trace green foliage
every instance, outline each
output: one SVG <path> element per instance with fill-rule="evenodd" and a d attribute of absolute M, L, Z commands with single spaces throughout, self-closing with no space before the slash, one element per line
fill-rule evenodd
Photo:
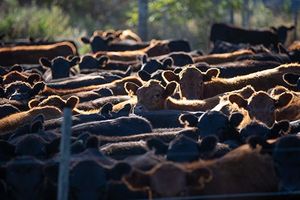
<path fill-rule="evenodd" d="M 0 22 L 0 33 L 6 34 L 6 37 L 11 39 L 16 38 L 24 38 L 28 37 L 41 38 L 47 38 L 51 40 L 58 37 L 66 37 L 71 35 L 73 31 L 70 25 L 70 18 L 66 15 L 64 13 L 60 7 L 56 6 L 51 6 L 50 8 L 44 7 L 39 7 L 36 5 L 21 7 L 15 2 L 9 1 L 7 10 L 0 13 L 0 18 L 2 19 Z"/>
<path fill-rule="evenodd" d="M 131 29 L 137 33 L 138 17 L 138 0 L 34 0 L 2 0 L 0 3 L 0 33 L 7 33 L 7 39 L 30 37 L 34 37 L 54 39 L 67 38 L 75 40 L 80 48 L 80 52 L 84 53 L 89 51 L 89 45 L 84 45 L 78 41 L 79 36 L 85 35 L 90 36 L 94 30 L 117 29 Z M 160 39 L 183 38 L 191 42 L 193 48 L 199 48 L 207 50 L 209 46 L 209 41 L 208 41 L 211 25 L 216 22 L 222 22 L 229 23 L 233 21 L 235 25 L 247 24 L 251 28 L 257 28 L 275 26 L 283 24 L 292 25 L 291 6 L 296 0 L 248 0 L 249 13 L 245 13 L 245 4 L 246 0 L 148 0 L 149 4 L 148 29 L 148 38 Z M 244 23 L 246 15 L 247 21 L 249 23 Z"/>

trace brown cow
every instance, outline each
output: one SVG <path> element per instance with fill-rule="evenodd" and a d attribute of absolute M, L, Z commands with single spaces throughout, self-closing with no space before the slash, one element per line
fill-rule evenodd
<path fill-rule="evenodd" d="M 132 31 L 128 29 L 124 29 L 126 30 L 109 30 L 105 31 L 99 30 L 94 31 L 93 35 L 95 36 L 96 35 L 103 37 L 113 36 L 114 40 L 114 41 L 118 41 L 131 40 L 137 42 L 142 42 L 141 38 L 135 33 Z"/>
<path fill-rule="evenodd" d="M 240 50 L 229 53 L 212 54 L 208 55 L 198 56 L 193 58 L 194 63 L 205 62 L 209 64 L 219 64 L 229 62 L 234 62 L 237 57 L 246 55 L 250 55 L 254 54 L 254 52 L 250 50 L 246 50 L 242 49 L 243 50 Z"/>
<path fill-rule="evenodd" d="M 265 92 L 261 91 L 252 94 L 252 96 L 247 100 L 245 99 L 241 96 L 237 94 L 232 94 L 228 97 L 230 102 L 232 103 L 236 103 L 239 107 L 244 109 L 248 111 L 249 116 L 252 120 L 255 119 L 264 123 L 268 126 L 271 127 L 275 121 L 276 120 L 276 116 L 275 114 L 277 109 L 287 106 L 292 100 L 293 98 L 293 94 L 291 93 L 286 92 L 279 95 L 275 98 L 271 97 L 270 95 Z M 248 123 L 244 123 L 244 125 L 246 124 Z"/>
<path fill-rule="evenodd" d="M 62 113 L 63 111 L 63 110 L 66 106 L 72 109 L 73 114 L 90 114 L 99 112 L 99 110 L 84 111 L 77 108 L 77 106 L 79 103 L 79 98 L 75 96 L 72 96 L 70 97 L 66 100 L 62 99 L 60 96 L 54 95 L 50 95 L 52 96 L 49 96 L 45 99 L 41 101 L 37 100 L 39 99 L 35 99 L 31 100 L 28 104 L 28 107 L 31 109 L 36 107 L 40 107 L 51 106 L 58 108 Z"/>
<path fill-rule="evenodd" d="M 139 57 L 141 57 L 146 54 L 148 57 L 152 57 L 159 56 L 173 52 L 172 51 L 169 47 L 170 40 L 163 40 L 162 41 L 156 40 L 152 40 L 149 46 L 145 48 L 138 50 L 129 51 L 117 52 L 112 52 L 100 51 L 95 54 L 96 57 L 100 57 L 104 55 L 108 56 L 109 58 L 113 60 L 126 61 L 134 61 L 138 60 Z"/>
<path fill-rule="evenodd" d="M 3 76 L 3 84 L 9 84 L 13 82 L 20 81 L 27 82 L 31 85 L 32 85 L 36 82 L 41 81 L 41 79 L 42 79 L 40 75 L 36 73 L 29 73 L 16 71 L 12 71 Z"/>
<path fill-rule="evenodd" d="M 141 86 L 143 82 L 138 77 L 134 76 L 129 76 L 109 83 L 97 85 L 93 85 L 82 87 L 81 87 L 74 89 L 58 89 L 52 88 L 49 86 L 47 86 L 45 91 L 43 94 L 63 95 L 71 94 L 81 92 L 95 90 L 99 90 L 103 88 L 105 88 L 109 89 L 116 95 L 126 95 L 127 93 L 124 88 L 124 84 L 127 82 L 132 82 L 140 86 Z"/>
<path fill-rule="evenodd" d="M 179 85 L 179 89 L 180 89 L 179 93 L 181 98 L 192 99 L 203 99 L 203 88 L 204 82 L 206 82 L 210 81 L 214 77 L 218 77 L 219 73 L 219 69 L 214 69 L 216 68 L 209 69 L 204 73 L 202 72 L 194 66 L 193 65 L 189 65 L 187 66 L 186 66 L 181 70 L 179 74 L 175 74 L 174 72 L 169 70 L 165 71 L 162 75 L 166 83 L 167 82 L 175 81 L 180 84 Z"/>
<path fill-rule="evenodd" d="M 227 93 L 217 96 L 203 100 L 178 100 L 171 97 L 174 93 L 178 84 L 174 82 L 170 82 L 166 87 L 162 86 L 160 82 L 155 80 L 151 80 L 145 84 L 141 88 L 131 83 L 124 84 L 128 93 L 132 92 L 137 94 L 137 103 L 134 109 L 138 112 L 150 110 L 155 110 L 170 109 L 177 110 L 200 111 L 205 111 L 211 109 L 216 106 L 219 102 L 221 96 L 227 96 L 233 93 L 238 93 L 242 94 L 247 99 L 254 91 L 252 87 L 248 86 L 240 90 L 231 92 L 232 93 Z"/>
<path fill-rule="evenodd" d="M 46 106 L 44 107 L 38 107 L 31 109 L 27 111 L 16 113 L 4 118 L 0 119 L 0 134 L 3 134 L 8 131 L 12 131 L 22 125 L 30 122 L 39 115 L 44 115 L 46 121 L 47 120 L 61 117 L 62 113 L 61 112 L 58 108 L 51 106 Z"/>
<path fill-rule="evenodd" d="M 288 88 L 294 88 L 288 85 L 282 78 L 283 74 L 291 72 L 300 74 L 300 65 L 295 63 L 290 64 L 284 64 L 277 67 L 273 69 L 265 70 L 258 72 L 232 78 L 225 79 L 219 78 L 214 78 L 208 82 L 204 82 L 203 93 L 203 99 L 215 96 L 222 93 L 234 90 L 239 89 L 248 85 L 250 85 L 257 91 L 261 90 L 266 91 L 278 85 L 284 86 Z"/>
<path fill-rule="evenodd" d="M 287 120 L 291 121 L 298 120 L 300 119 L 300 111 L 299 113 L 300 107 L 300 93 L 289 90 L 286 88 L 282 86 L 277 86 L 270 91 L 270 95 L 275 98 L 276 98 L 283 93 L 284 93 L 288 92 L 293 94 L 294 98 L 292 99 L 291 103 L 286 106 L 281 108 L 277 110 L 276 115 L 276 120 L 280 121 L 281 120 Z"/>
<path fill-rule="evenodd" d="M 251 193 L 262 192 L 273 192 L 277 191 L 278 180 L 275 173 L 273 161 L 270 155 L 266 154 L 261 154 L 259 148 L 253 150 L 248 145 L 244 145 L 230 152 L 222 158 L 210 161 L 198 161 L 194 163 L 179 165 L 167 162 L 158 165 L 149 171 L 143 172 L 137 170 L 133 170 L 130 175 L 124 177 L 123 181 L 131 187 L 137 189 L 141 189 L 148 188 L 152 193 L 153 197 L 166 197 L 202 195 L 231 194 Z"/>
<path fill-rule="evenodd" d="M 9 66 L 9 65 L 20 64 L 39 64 L 39 60 L 41 57 L 45 57 L 49 59 L 53 59 L 58 56 L 61 56 L 66 57 L 70 55 L 77 55 L 77 49 L 75 45 L 73 43 L 65 41 L 66 42 L 61 42 L 53 44 L 43 45 L 22 46 L 8 47 L 1 47 L 0 50 L 0 65 Z"/>

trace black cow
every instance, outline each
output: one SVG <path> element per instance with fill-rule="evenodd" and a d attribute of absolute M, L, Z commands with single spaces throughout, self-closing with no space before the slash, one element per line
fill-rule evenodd
<path fill-rule="evenodd" d="M 44 186 L 43 182 L 44 176 L 43 171 L 44 165 L 42 162 L 31 157 L 19 157 L 15 159 L 7 163 L 7 164 L 0 168 L 0 172 L 1 176 L 5 181 L 7 185 L 8 189 L 9 199 L 24 200 L 33 200 L 42 199 Z"/>
<path fill-rule="evenodd" d="M 120 117 L 115 119 L 100 121 L 95 121 L 87 122 L 83 124 L 79 124 L 75 126 L 72 127 L 72 132 L 74 135 L 78 135 L 84 131 L 91 132 L 89 133 L 98 135 L 115 136 L 124 136 L 142 133 L 152 132 L 152 126 L 150 122 L 144 118 L 137 116 L 131 116 L 129 117 Z"/>
<path fill-rule="evenodd" d="M 262 44 L 268 47 L 273 44 L 275 47 L 279 42 L 284 44 L 286 40 L 287 36 L 287 32 L 294 29 L 296 27 L 292 26 L 290 27 L 282 26 L 278 27 L 280 28 L 276 28 L 272 27 L 272 30 L 250 30 L 237 27 L 229 25 L 222 23 L 214 23 L 211 29 L 210 38 L 210 42 L 211 40 L 214 44 L 217 40 L 228 41 L 226 42 L 237 43 L 248 43 L 253 45 Z"/>
<path fill-rule="evenodd" d="M 280 180 L 279 189 L 282 191 L 288 192 L 299 191 L 300 189 L 300 175 L 299 171 L 300 161 L 300 137 L 295 135 L 291 136 L 288 136 L 280 138 L 276 143 L 275 147 L 273 151 L 273 157 L 275 164 L 276 170 Z"/>
<path fill-rule="evenodd" d="M 219 111 L 208 111 L 201 115 L 198 119 L 198 117 L 192 114 L 182 114 L 179 119 L 183 125 L 184 124 L 188 123 L 190 127 L 197 127 L 199 136 L 201 138 L 212 135 L 217 136 L 220 141 L 223 142 L 228 140 L 232 140 L 239 141 L 239 134 L 237 128 L 243 119 L 244 118 L 242 114 L 237 112 L 236 113 L 232 113 L 229 117 L 227 116 L 223 113 Z"/>

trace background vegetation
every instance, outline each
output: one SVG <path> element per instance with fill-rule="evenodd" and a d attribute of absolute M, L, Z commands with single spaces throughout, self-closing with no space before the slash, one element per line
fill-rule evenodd
<path fill-rule="evenodd" d="M 130 28 L 137 32 L 138 16 L 138 0 L 39 0 L 2 0 L 0 3 L 0 34 L 5 34 L 4 40 L 8 40 L 31 37 L 38 38 L 46 38 L 50 40 L 71 39 L 78 41 L 79 37 L 85 35 L 91 35 L 95 29 L 123 29 Z M 294 23 L 295 14 L 298 9 L 296 5 L 299 0 L 211 0 L 207 1 L 197 0 L 148 0 L 148 38 L 162 39 L 173 38 L 184 38 L 190 41 L 194 48 L 198 48 L 206 50 L 209 46 L 208 40 L 211 24 L 215 22 L 225 22 L 250 28 L 263 28 L 285 24 L 290 25 Z"/>

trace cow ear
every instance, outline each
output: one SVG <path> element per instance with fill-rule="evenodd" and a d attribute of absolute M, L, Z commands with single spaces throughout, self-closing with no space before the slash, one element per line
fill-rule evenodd
<path fill-rule="evenodd" d="M 142 63 L 143 64 L 147 63 L 148 56 L 146 55 L 148 54 L 144 54 L 144 55 L 139 57 L 139 59 Z"/>
<path fill-rule="evenodd" d="M 102 56 L 98 58 L 97 59 L 97 60 L 100 66 L 106 67 L 105 66 L 107 62 L 108 62 L 109 58 L 108 56 Z"/>
<path fill-rule="evenodd" d="M 147 72 L 145 70 L 141 70 L 138 72 L 138 76 L 144 81 L 149 81 L 151 79 L 151 75 Z"/>
<path fill-rule="evenodd" d="M 58 181 L 59 167 L 57 163 L 51 163 L 47 164 L 44 168 L 44 174 L 47 179 L 51 182 L 52 182 L 53 185 L 57 185 Z"/>
<path fill-rule="evenodd" d="M 98 149 L 100 145 L 100 143 L 97 137 L 98 136 L 93 135 L 92 136 L 88 136 L 88 138 L 86 140 L 86 148 L 89 148 Z"/>
<path fill-rule="evenodd" d="M 149 187 L 150 183 L 150 176 L 142 171 L 135 169 L 136 170 L 132 170 L 131 174 L 129 176 L 125 176 L 123 180 L 133 188 L 137 189 L 146 188 L 144 187 Z"/>
<path fill-rule="evenodd" d="M 284 92 L 286 93 L 282 93 L 278 98 L 275 103 L 275 107 L 278 108 L 284 107 L 288 105 L 293 99 L 293 94 L 288 92 Z"/>
<path fill-rule="evenodd" d="M 45 89 L 45 83 L 43 82 L 38 82 L 33 86 L 32 91 L 32 92 L 34 95 L 38 94 Z"/>
<path fill-rule="evenodd" d="M 69 62 L 71 67 L 76 65 L 76 63 L 77 65 L 80 60 L 80 57 L 76 56 L 74 56 Z"/>
<path fill-rule="evenodd" d="M 130 76 L 133 71 L 132 67 L 130 64 L 127 68 L 127 69 L 124 74 L 124 77 Z"/>
<path fill-rule="evenodd" d="M 270 29 L 276 33 L 277 32 L 277 28 L 273 26 L 271 26 Z"/>
<path fill-rule="evenodd" d="M 23 72 L 23 69 L 20 65 L 16 64 L 9 70 L 10 72 L 13 71 Z"/>
<path fill-rule="evenodd" d="M 109 178 L 115 180 L 119 180 L 125 175 L 130 173 L 132 169 L 130 165 L 124 162 L 120 162 L 115 165 L 115 166 L 110 169 L 108 169 L 107 174 Z"/>
<path fill-rule="evenodd" d="M 277 129 L 279 131 L 288 132 L 290 128 L 290 124 L 289 121 L 285 120 L 281 120 L 283 121 L 276 122 L 273 126 L 272 129 L 276 130 Z"/>
<path fill-rule="evenodd" d="M 200 144 L 199 148 L 200 152 L 213 152 L 215 149 L 217 145 L 218 141 L 218 140 L 217 136 L 211 135 L 209 136 L 207 136 L 203 138 Z"/>
<path fill-rule="evenodd" d="M 79 98 L 76 96 L 72 96 L 68 98 L 66 102 L 66 107 L 73 109 L 76 107 L 79 102 Z"/>
<path fill-rule="evenodd" d="M 86 37 L 82 37 L 80 38 L 83 43 L 86 44 L 90 44 L 90 39 Z"/>
<path fill-rule="evenodd" d="M 100 114 L 104 116 L 111 114 L 109 113 L 112 112 L 113 106 L 111 103 L 105 103 L 107 104 L 103 105 L 100 111 Z"/>
<path fill-rule="evenodd" d="M 42 130 L 44 129 L 43 124 L 43 122 L 41 121 L 36 121 L 31 124 L 30 132 L 33 133 L 38 133 Z"/>
<path fill-rule="evenodd" d="M 155 154 L 166 154 L 166 153 L 168 149 L 168 145 L 164 143 L 161 139 L 157 138 L 152 138 L 148 140 L 146 141 L 148 142 L 146 142 L 149 149 L 155 149 Z"/>
<path fill-rule="evenodd" d="M 234 113 L 232 113 L 229 118 L 229 121 L 232 126 L 235 127 L 239 126 L 239 125 L 242 121 L 244 119 L 244 115 L 242 113 L 236 112 Z"/>
<path fill-rule="evenodd" d="M 254 92 L 255 94 L 255 89 L 250 85 L 245 86 L 247 87 L 242 88 L 241 92 L 240 93 L 240 94 L 242 97 L 247 99 L 251 97 Z"/>
<path fill-rule="evenodd" d="M 170 70 L 167 70 L 162 73 L 163 80 L 167 83 L 168 83 L 172 81 L 174 81 L 179 82 L 180 78 L 179 79 L 179 75 L 175 74 L 174 72 Z"/>
<path fill-rule="evenodd" d="M 287 73 L 283 75 L 283 80 L 289 85 L 293 86 L 297 86 L 297 83 L 300 77 L 300 75 L 298 74 L 291 73 Z"/>
<path fill-rule="evenodd" d="M 131 112 L 132 114 L 132 105 L 129 103 L 128 103 L 124 105 L 122 109 L 121 109 L 116 113 L 119 113 L 123 115 L 127 115 L 128 116 Z"/>
<path fill-rule="evenodd" d="M 71 144 L 71 154 L 77 154 L 84 151 L 85 149 L 85 147 L 82 140 L 77 140 Z"/>
<path fill-rule="evenodd" d="M 179 120 L 181 124 L 186 126 L 193 127 L 197 127 L 198 121 L 198 117 L 193 114 L 182 114 L 179 116 Z"/>
<path fill-rule="evenodd" d="M 132 82 L 126 82 L 124 86 L 125 90 L 129 95 L 136 94 L 136 93 L 139 88 L 140 87 L 136 84 Z"/>
<path fill-rule="evenodd" d="M 115 32 L 115 37 L 120 37 L 120 35 L 124 32 L 120 30 L 119 30 Z"/>
<path fill-rule="evenodd" d="M 177 67 L 172 71 L 176 74 L 178 74 L 184 69 L 181 67 Z"/>
<path fill-rule="evenodd" d="M 36 99 L 33 99 L 29 101 L 28 106 L 30 109 L 38 106 L 40 102 L 40 101 Z"/>
<path fill-rule="evenodd" d="M 205 184 L 211 181 L 213 177 L 211 170 L 207 168 L 200 168 L 193 170 L 192 172 L 188 172 L 186 175 L 187 175 L 187 184 L 190 185 L 198 185 L 202 190 L 205 186 Z"/>
<path fill-rule="evenodd" d="M 278 138 L 286 133 L 288 133 L 290 129 L 290 125 L 289 121 L 285 120 L 281 120 L 283 121 L 275 122 L 273 125 L 270 132 L 271 134 L 266 137 L 269 139 L 274 139 Z"/>
<path fill-rule="evenodd" d="M 174 62 L 172 58 L 170 57 L 166 58 L 163 62 L 163 69 L 167 69 L 168 67 L 172 67 L 172 66 Z"/>
<path fill-rule="evenodd" d="M 41 65 L 47 68 L 51 68 L 52 67 L 52 63 L 51 62 L 48 58 L 43 57 L 39 59 L 39 61 L 40 65 Z"/>
<path fill-rule="evenodd" d="M 111 89 L 107 88 L 102 88 L 96 92 L 102 97 L 112 96 L 113 95 L 113 91 Z"/>
<path fill-rule="evenodd" d="M 39 131 L 44 129 L 43 125 L 44 121 L 44 117 L 45 118 L 43 114 L 40 114 L 34 118 L 31 123 L 31 133 L 35 133 L 39 132 Z"/>
<path fill-rule="evenodd" d="M 48 144 L 47 145 L 47 155 L 51 156 L 59 152 L 60 144 L 60 142 L 61 138 L 59 137 L 55 139 Z"/>
<path fill-rule="evenodd" d="M 168 83 L 166 87 L 165 88 L 164 95 L 165 97 L 172 96 L 175 92 L 177 88 L 178 84 L 177 82 L 173 81 L 169 83 Z"/>
<path fill-rule="evenodd" d="M 1 86 L 0 88 L 0 98 L 4 98 L 5 96 L 5 91 Z"/>
<path fill-rule="evenodd" d="M 281 54 L 285 54 L 289 55 L 289 53 L 287 49 L 280 43 L 278 43 L 277 48 L 279 53 Z"/>
<path fill-rule="evenodd" d="M 232 104 L 235 103 L 241 108 L 242 108 L 246 109 L 248 105 L 247 99 L 246 101 L 242 96 L 241 96 L 238 94 L 232 94 L 228 96 L 229 100 Z"/>
<path fill-rule="evenodd" d="M 105 40 L 106 42 L 108 44 L 114 40 L 114 37 L 112 36 L 108 36 L 108 38 L 107 36 Z"/>
<path fill-rule="evenodd" d="M 28 77 L 27 78 L 27 82 L 31 84 L 29 85 L 34 85 L 32 84 L 41 80 L 41 76 L 39 74 L 35 73 L 33 74 L 32 74 Z"/>
<path fill-rule="evenodd" d="M 210 80 L 214 77 L 217 78 L 219 76 L 220 72 L 220 70 L 216 68 L 210 68 L 212 69 L 208 69 L 206 72 L 204 77 L 204 81 L 212 81 Z"/>
<path fill-rule="evenodd" d="M 295 29 L 295 27 L 296 26 L 292 25 L 286 29 L 290 30 L 288 31 Z"/>

